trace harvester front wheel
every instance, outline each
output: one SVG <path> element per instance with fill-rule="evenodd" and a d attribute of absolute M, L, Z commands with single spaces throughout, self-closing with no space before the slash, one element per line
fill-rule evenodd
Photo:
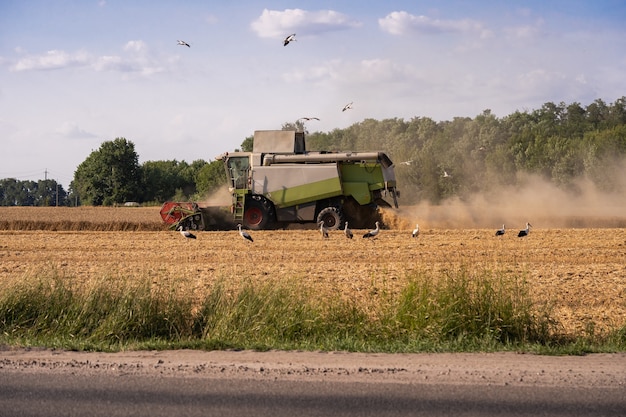
<path fill-rule="evenodd" d="M 270 226 L 272 219 L 271 204 L 264 201 L 253 199 L 249 199 L 246 203 L 243 219 L 244 223 L 244 226 L 252 230 L 261 230 L 266 229 Z"/>
<path fill-rule="evenodd" d="M 323 222 L 325 227 L 330 230 L 336 230 L 343 226 L 344 220 L 342 211 L 337 207 L 332 206 L 325 208 L 320 211 L 317 217 L 317 224 Z"/>

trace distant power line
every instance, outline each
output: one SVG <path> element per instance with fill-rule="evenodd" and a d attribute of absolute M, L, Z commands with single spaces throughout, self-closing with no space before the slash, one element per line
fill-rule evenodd
<path fill-rule="evenodd" d="M 13 178 L 19 180 L 54 180 L 58 183 L 66 183 L 68 184 L 73 180 L 61 175 L 47 169 L 43 169 L 41 170 L 34 170 L 18 172 L 0 172 L 0 179 Z"/>
<path fill-rule="evenodd" d="M 0 177 L 7 178 L 27 178 L 36 177 L 38 176 L 42 178 L 42 180 L 45 175 L 45 169 L 41 170 L 34 171 L 14 172 L 0 172 Z"/>

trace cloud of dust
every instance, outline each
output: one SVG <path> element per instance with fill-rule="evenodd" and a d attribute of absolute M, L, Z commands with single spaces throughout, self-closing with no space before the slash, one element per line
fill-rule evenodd
<path fill-rule="evenodd" d="M 405 221 L 404 229 L 412 228 L 417 222 L 422 227 L 445 228 L 500 228 L 503 224 L 512 229 L 522 229 L 528 221 L 536 228 L 591 227 L 626 227 L 626 193 L 608 193 L 600 191 L 589 179 L 581 179 L 575 182 L 575 191 L 564 190 L 547 181 L 532 175 L 519 176 L 518 186 L 502 187 L 492 190 L 487 194 L 474 195 L 464 201 L 457 198 L 447 200 L 437 206 L 424 201 L 416 206 L 402 207 L 395 214 Z M 626 169 L 616 170 L 618 189 L 626 189 Z"/>
<path fill-rule="evenodd" d="M 232 196 L 226 184 L 218 189 L 214 192 L 206 196 L 200 201 L 197 203 L 202 207 L 224 207 L 232 205 Z"/>
<path fill-rule="evenodd" d="M 610 193 L 599 190 L 590 180 L 582 178 L 575 182 L 575 191 L 567 191 L 535 175 L 522 174 L 518 179 L 518 186 L 513 186 L 494 188 L 487 193 L 474 195 L 464 200 L 457 198 L 449 199 L 437 205 L 426 202 L 411 206 L 402 206 L 401 200 L 399 209 L 381 209 L 380 215 L 387 228 L 404 230 L 413 229 L 418 222 L 421 228 L 499 228 L 504 224 L 511 229 L 522 229 L 528 221 L 536 228 L 591 227 L 626 227 L 626 193 L 621 192 Z M 232 217 L 229 212 L 221 213 L 217 208 L 229 207 L 232 203 L 232 197 L 226 184 L 197 203 L 202 207 L 216 208 L 210 213 L 216 225 L 231 228 Z M 626 162 L 618 170 L 614 170 L 617 189 L 626 190 Z"/>
<path fill-rule="evenodd" d="M 214 192 L 197 202 L 203 213 L 205 230 L 231 230 L 235 228 L 233 216 L 230 210 L 230 207 L 232 203 L 232 196 L 229 191 L 227 185 L 221 187 Z"/>

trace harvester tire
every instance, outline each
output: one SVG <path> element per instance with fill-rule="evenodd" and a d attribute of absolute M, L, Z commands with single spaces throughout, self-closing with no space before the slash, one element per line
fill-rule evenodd
<path fill-rule="evenodd" d="M 259 200 L 255 199 L 247 199 L 243 219 L 244 226 L 251 230 L 263 230 L 269 228 L 273 221 L 272 204 L 263 199 Z"/>
<path fill-rule="evenodd" d="M 323 222 L 325 227 L 330 230 L 337 230 L 343 226 L 344 222 L 344 217 L 342 211 L 337 207 L 332 206 L 324 208 L 320 211 L 317 217 L 317 224 Z"/>

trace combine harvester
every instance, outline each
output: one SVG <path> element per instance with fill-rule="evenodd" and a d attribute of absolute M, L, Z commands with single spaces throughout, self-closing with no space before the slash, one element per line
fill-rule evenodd
<path fill-rule="evenodd" d="M 322 221 L 329 230 L 341 229 L 347 220 L 352 228 L 366 228 L 381 220 L 378 207 L 393 207 L 398 208 L 396 182 L 393 163 L 384 152 L 331 152 L 306 150 L 304 133 L 291 130 L 255 131 L 252 152 L 235 152 L 225 153 L 217 157 L 225 165 L 232 202 L 230 210 L 217 207 L 201 207 L 196 203 L 165 202 L 161 209 L 162 219 L 173 228 L 182 227 L 189 230 L 232 229 L 238 222 L 253 230 L 271 229 L 306 223 L 318 224 Z"/>

